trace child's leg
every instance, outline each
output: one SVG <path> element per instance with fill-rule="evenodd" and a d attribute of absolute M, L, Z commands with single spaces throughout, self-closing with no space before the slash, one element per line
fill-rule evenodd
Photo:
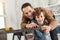
<path fill-rule="evenodd" d="M 39 31 L 41 30 L 36 30 L 34 34 L 35 34 L 35 35 L 34 39 L 37 40 L 51 40 L 50 34 L 48 33 L 49 34 L 44 34 L 46 33 Z"/>
<path fill-rule="evenodd" d="M 51 38 L 50 33 L 46 34 L 44 33 L 45 40 L 51 40 Z"/>
<path fill-rule="evenodd" d="M 34 35 L 35 33 L 34 38 L 34 40 L 45 40 L 45 38 L 43 34 L 40 30 L 35 30 Z"/>

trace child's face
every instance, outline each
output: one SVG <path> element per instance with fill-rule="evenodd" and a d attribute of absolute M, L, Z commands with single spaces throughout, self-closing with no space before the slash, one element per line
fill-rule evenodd
<path fill-rule="evenodd" d="M 36 19 L 39 25 L 42 25 L 44 21 L 45 18 L 43 12 L 42 12 L 38 15 L 40 16 L 36 16 Z"/>

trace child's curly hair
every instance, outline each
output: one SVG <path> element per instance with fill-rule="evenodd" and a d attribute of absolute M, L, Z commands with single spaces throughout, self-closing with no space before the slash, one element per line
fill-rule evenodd
<path fill-rule="evenodd" d="M 34 19 L 37 15 L 37 18 L 41 13 L 42 11 L 45 18 L 45 14 L 44 10 L 37 9 L 34 14 Z"/>

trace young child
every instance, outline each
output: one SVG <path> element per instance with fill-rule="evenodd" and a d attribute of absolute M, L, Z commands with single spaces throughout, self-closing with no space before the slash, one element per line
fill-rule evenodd
<path fill-rule="evenodd" d="M 45 12 L 41 10 L 37 10 L 36 12 L 38 12 L 34 14 L 35 16 L 35 20 L 38 22 L 36 22 L 40 28 L 41 29 L 35 30 L 34 35 L 35 33 L 35 40 L 51 40 L 50 33 L 49 32 L 47 33 L 44 32 L 44 30 L 42 30 L 42 26 L 45 25 L 49 25 L 47 21 L 45 19 Z"/>
<path fill-rule="evenodd" d="M 43 25 L 49 25 L 49 23 L 45 20 L 45 12 L 41 10 L 37 10 L 36 13 L 34 14 L 34 19 L 30 20 L 28 23 L 32 23 L 33 22 L 36 23 L 38 26 L 40 28 L 34 31 L 34 33 L 31 33 L 31 34 L 27 34 L 27 40 L 51 40 L 50 33 L 49 32 L 47 33 L 44 32 L 44 30 L 42 30 L 42 27 Z M 32 34 L 32 35 L 31 34 Z M 29 36 L 30 36 L 30 37 Z M 31 36 L 32 36 L 32 37 Z M 31 38 L 30 38 L 31 37 Z"/>

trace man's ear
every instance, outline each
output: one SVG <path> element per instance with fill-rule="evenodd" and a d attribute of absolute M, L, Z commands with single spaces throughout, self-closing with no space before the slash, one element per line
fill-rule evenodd
<path fill-rule="evenodd" d="M 45 20 L 45 17 L 44 18 Z"/>
<path fill-rule="evenodd" d="M 35 19 L 38 20 L 37 16 L 36 15 Z"/>
<path fill-rule="evenodd" d="M 35 12 L 34 8 L 31 9 Z"/>

